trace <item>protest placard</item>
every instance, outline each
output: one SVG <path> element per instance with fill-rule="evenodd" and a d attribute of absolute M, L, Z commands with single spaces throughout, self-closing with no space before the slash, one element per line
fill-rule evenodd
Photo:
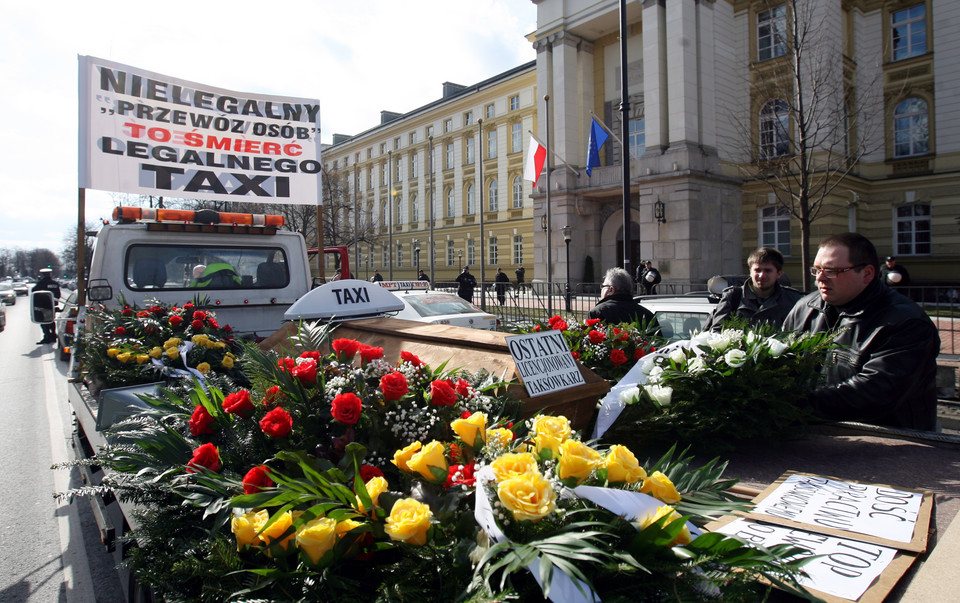
<path fill-rule="evenodd" d="M 516 364 L 517 371 L 529 396 L 535 397 L 585 384 L 586 383 L 563 335 L 560 331 L 550 331 L 512 336 L 505 338 L 508 348 Z"/>

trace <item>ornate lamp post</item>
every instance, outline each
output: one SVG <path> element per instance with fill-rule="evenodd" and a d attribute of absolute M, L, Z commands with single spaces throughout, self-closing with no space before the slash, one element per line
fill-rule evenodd
<path fill-rule="evenodd" d="M 458 259 L 458 267 L 461 272 L 462 272 L 462 256 L 463 252 L 462 249 L 457 251 Z"/>
<path fill-rule="evenodd" d="M 572 237 L 572 228 L 568 225 L 562 228 L 562 233 L 565 244 L 566 252 L 566 274 L 565 297 L 565 305 L 567 313 L 571 311 L 571 299 L 570 276 L 570 253 L 569 255 L 570 244 Z"/>
<path fill-rule="evenodd" d="M 416 269 L 418 273 L 417 275 L 419 278 L 419 273 L 420 265 L 419 261 L 420 255 L 420 243 L 419 239 L 413 239 L 412 241 L 414 256 L 415 254 L 415 261 Z"/>

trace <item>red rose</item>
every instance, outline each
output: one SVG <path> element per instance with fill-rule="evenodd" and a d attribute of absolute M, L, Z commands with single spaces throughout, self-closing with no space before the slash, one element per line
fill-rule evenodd
<path fill-rule="evenodd" d="M 213 424 L 215 423 L 215 419 L 203 405 L 197 404 L 189 421 L 190 432 L 194 436 L 209 435 L 214 433 Z"/>
<path fill-rule="evenodd" d="M 128 316 L 128 317 L 133 315 L 133 311 L 129 306 L 125 306 L 120 313 L 124 316 Z"/>
<path fill-rule="evenodd" d="M 419 367 L 423 365 L 423 362 L 415 355 L 409 352 L 405 351 L 401 351 L 400 356 L 400 360 L 402 361 L 411 363 L 415 367 Z"/>
<path fill-rule="evenodd" d="M 293 424 L 292 416 L 280 407 L 276 407 L 267 413 L 261 420 L 259 424 L 264 434 L 274 438 L 285 438 L 290 434 Z"/>
<path fill-rule="evenodd" d="M 463 410 L 460 415 L 461 420 L 462 419 L 467 419 L 472 415 L 471 411 L 467 410 Z"/>
<path fill-rule="evenodd" d="M 385 401 L 397 401 L 409 392 L 406 376 L 398 372 L 393 372 L 382 377 L 380 381 L 380 387 L 383 391 Z"/>
<path fill-rule="evenodd" d="M 202 320 L 200 321 L 206 320 L 207 316 L 206 312 L 200 311 L 195 311 L 191 317 L 195 320 Z"/>
<path fill-rule="evenodd" d="M 466 381 L 462 379 L 458 379 L 454 386 L 455 389 L 458 395 L 465 398 L 470 397 L 472 393 L 472 388 L 470 384 Z"/>
<path fill-rule="evenodd" d="M 298 358 L 312 359 L 319 363 L 321 356 L 320 351 L 306 351 L 301 353 Z"/>
<path fill-rule="evenodd" d="M 305 386 L 314 385 L 317 380 L 317 364 L 315 360 L 311 359 L 307 359 L 297 364 L 291 371 L 291 375 L 299 380 L 301 384 Z"/>
<path fill-rule="evenodd" d="M 592 330 L 588 333 L 588 337 L 591 343 L 595 344 L 599 344 L 603 342 L 606 338 L 605 333 L 596 330 Z"/>
<path fill-rule="evenodd" d="M 211 329 L 218 329 L 221 327 L 220 326 L 214 318 L 208 316 L 207 323 Z"/>
<path fill-rule="evenodd" d="M 204 326 L 204 322 L 201 320 L 194 320 L 191 322 L 191 326 L 195 331 L 202 330 Z"/>
<path fill-rule="evenodd" d="M 347 392 L 336 396 L 331 403 L 331 412 L 335 420 L 343 424 L 349 425 L 353 425 L 357 423 L 361 415 L 362 409 L 362 401 L 353 393 Z"/>
<path fill-rule="evenodd" d="M 191 460 L 188 462 L 186 470 L 189 473 L 193 473 L 202 466 L 207 468 L 215 472 L 219 470 L 221 463 L 218 449 L 211 443 L 206 443 L 194 450 Z"/>
<path fill-rule="evenodd" d="M 152 306 L 149 308 L 149 312 L 155 315 L 160 316 L 164 315 L 166 311 L 165 310 L 162 306 Z"/>
<path fill-rule="evenodd" d="M 120 326 L 115 329 L 114 334 L 117 335 L 124 335 L 126 331 L 124 327 Z"/>
<path fill-rule="evenodd" d="M 601 320 L 599 319 L 588 319 L 585 321 L 585 325 L 592 328 L 593 327 L 597 324 L 601 322 Z"/>
<path fill-rule="evenodd" d="M 271 406 L 277 403 L 284 395 L 280 387 L 281 386 L 272 386 L 271 388 L 267 389 L 263 398 L 262 402 L 264 406 Z"/>
<path fill-rule="evenodd" d="M 360 466 L 359 474 L 360 473 L 361 480 L 365 483 L 374 477 L 383 477 L 384 475 L 382 471 L 377 467 L 368 464 L 364 464 Z"/>
<path fill-rule="evenodd" d="M 566 331 L 568 328 L 568 323 L 562 320 L 558 320 L 551 324 L 551 329 L 561 331 Z"/>
<path fill-rule="evenodd" d="M 242 479 L 242 483 L 245 494 L 254 494 L 258 493 L 264 488 L 268 488 L 275 485 L 269 475 L 269 468 L 264 465 L 251 468 Z"/>
<path fill-rule="evenodd" d="M 580 358 L 580 354 L 576 351 L 572 351 L 571 353 L 575 360 L 579 360 Z"/>
<path fill-rule="evenodd" d="M 149 313 L 145 311 L 138 311 L 135 315 L 139 318 L 145 318 L 149 317 Z"/>
<path fill-rule="evenodd" d="M 430 404 L 436 406 L 452 406 L 456 403 L 457 397 L 457 393 L 451 385 L 446 380 L 434 380 L 430 386 Z"/>
<path fill-rule="evenodd" d="M 365 364 L 371 361 L 383 358 L 384 352 L 383 348 L 361 344 L 358 352 L 361 357 L 362 364 Z"/>
<path fill-rule="evenodd" d="M 191 302 L 187 302 L 182 306 L 184 310 L 191 310 L 193 307 L 194 309 L 194 304 Z"/>
<path fill-rule="evenodd" d="M 241 390 L 225 397 L 222 405 L 225 411 L 230 414 L 236 414 L 242 417 L 248 417 L 254 408 L 251 401 L 250 392 L 247 390 Z"/>
<path fill-rule="evenodd" d="M 278 366 L 281 371 L 288 372 L 292 372 L 295 367 L 296 369 L 296 361 L 294 358 L 286 357 L 278 360 Z"/>
<path fill-rule="evenodd" d="M 610 351 L 610 359 L 611 363 L 615 366 L 619 366 L 627 362 L 627 356 L 621 349 L 615 349 Z"/>
<path fill-rule="evenodd" d="M 171 315 L 168 320 L 170 325 L 175 328 L 180 326 L 183 321 L 182 317 L 178 315 Z"/>
<path fill-rule="evenodd" d="M 639 359 L 643 358 L 646 354 L 645 350 L 643 348 L 639 347 L 635 349 L 634 355 L 634 359 Z"/>
<path fill-rule="evenodd" d="M 332 349 L 336 355 L 338 361 L 342 363 L 350 363 L 359 350 L 362 345 L 357 341 L 352 339 L 340 338 L 332 341 L 331 346 Z"/>

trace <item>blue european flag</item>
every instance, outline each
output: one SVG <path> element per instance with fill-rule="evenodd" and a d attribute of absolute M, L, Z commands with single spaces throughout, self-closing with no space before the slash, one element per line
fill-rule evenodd
<path fill-rule="evenodd" d="M 599 150 L 601 149 L 610 135 L 602 128 L 594 117 L 592 121 L 589 140 L 586 172 L 590 177 L 592 168 L 600 166 Z"/>

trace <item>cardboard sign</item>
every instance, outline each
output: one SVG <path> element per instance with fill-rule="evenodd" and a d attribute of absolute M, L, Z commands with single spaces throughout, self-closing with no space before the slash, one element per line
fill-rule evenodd
<path fill-rule="evenodd" d="M 562 333 L 558 331 L 543 332 L 511 336 L 506 338 L 508 348 L 516 364 L 518 373 L 529 396 L 534 397 L 583 385 L 585 381 Z"/>

